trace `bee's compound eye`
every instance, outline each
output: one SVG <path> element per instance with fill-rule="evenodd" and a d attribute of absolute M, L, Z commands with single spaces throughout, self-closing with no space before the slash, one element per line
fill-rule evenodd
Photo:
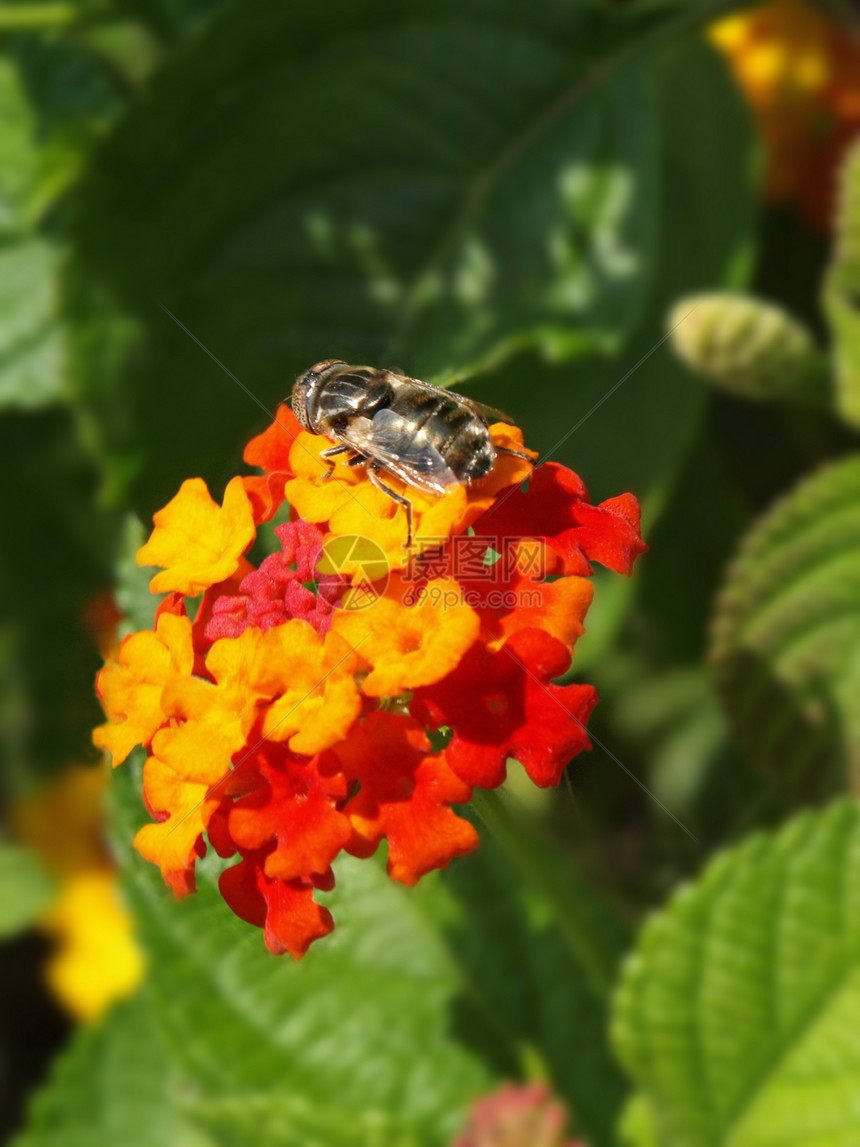
<path fill-rule="evenodd" d="M 347 365 L 344 360 L 331 359 L 318 362 L 308 369 L 300 378 L 321 374 L 333 366 L 343 366 Z"/>
<path fill-rule="evenodd" d="M 311 430 L 308 412 L 308 395 L 315 379 L 314 367 L 297 378 L 292 391 L 292 409 L 299 424 L 306 430 Z"/>
<path fill-rule="evenodd" d="M 332 374 L 339 373 L 332 368 L 339 368 L 348 365 L 342 360 L 331 359 L 322 361 L 314 365 L 297 378 L 292 390 L 292 406 L 296 417 L 303 429 L 318 433 L 320 428 L 315 424 L 317 400 L 320 391 Z"/>

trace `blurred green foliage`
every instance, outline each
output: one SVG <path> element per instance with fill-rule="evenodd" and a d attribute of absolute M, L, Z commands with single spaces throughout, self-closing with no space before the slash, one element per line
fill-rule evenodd
<path fill-rule="evenodd" d="M 55 891 L 54 883 L 49 875 L 29 850 L 12 844 L 0 836 L 0 937 L 14 935 L 33 922 L 43 912 L 50 902 Z"/>
<path fill-rule="evenodd" d="M 0 7 L 0 462 L 5 472 L 0 559 L 0 743 L 3 795 L 11 800 L 69 762 L 93 758 L 88 731 L 99 719 L 91 682 L 100 661 L 91 605 L 110 589 L 136 629 L 150 622 L 153 602 L 132 556 L 151 516 L 188 476 L 203 476 L 218 499 L 247 442 L 310 363 L 330 356 L 388 366 L 459 387 L 511 412 L 533 447 L 579 471 L 597 501 L 630 488 L 642 501 L 649 552 L 631 582 L 601 578 L 573 675 L 598 685 L 594 751 L 571 766 L 569 788 L 517 815 L 543 858 L 536 868 L 498 839 L 408 893 L 368 864 L 347 867 L 334 894 L 339 930 L 300 964 L 274 959 L 216 895 L 214 858 L 205 860 L 199 895 L 178 905 L 129 843 L 143 816 L 134 766 L 115 777 L 113 837 L 151 967 L 143 993 L 73 1040 L 33 1105 L 20 1147 L 123 1144 L 445 1147 L 474 1097 L 502 1078 L 545 1076 L 572 1108 L 577 1132 L 593 1147 L 803 1147 L 846 1147 L 858 1141 L 856 1040 L 856 808 L 838 795 L 857 791 L 860 586 L 858 219 L 860 150 L 848 160 L 834 246 L 756 200 L 758 154 L 747 109 L 701 29 L 725 4 L 580 0 L 316 4 L 268 0 L 96 0 Z M 42 904 L 38 873 L 3 846 L 4 924 L 29 924 Z M 715 852 L 721 855 L 634 939 L 640 921 Z M 615 1004 L 608 989 L 633 946 Z M 736 844 L 790 816 L 788 828 Z"/>

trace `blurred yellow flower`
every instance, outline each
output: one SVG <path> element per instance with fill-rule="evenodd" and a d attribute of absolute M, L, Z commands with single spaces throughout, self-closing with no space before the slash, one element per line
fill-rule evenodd
<path fill-rule="evenodd" d="M 766 152 L 764 194 L 771 201 L 795 200 L 810 224 L 825 231 L 831 226 L 837 171 L 846 146 L 860 130 L 860 34 L 803 0 L 773 0 L 762 6 L 717 22 L 709 28 L 709 40 L 726 56 L 739 85 L 754 112 Z"/>
<path fill-rule="evenodd" d="M 131 994 L 140 982 L 143 971 L 142 955 L 134 939 L 131 918 L 119 898 L 115 872 L 108 870 L 91 870 L 70 876 L 63 883 L 59 898 L 40 922 L 45 933 L 57 940 L 58 945 L 46 968 L 47 981 L 55 997 L 77 1018 L 84 1021 L 97 1020 L 114 1000 Z"/>
<path fill-rule="evenodd" d="M 53 994 L 71 1015 L 82 1021 L 96 1021 L 113 1001 L 135 991 L 144 970 L 142 953 L 135 942 L 131 918 L 120 900 L 115 871 L 104 841 L 104 797 L 106 774 L 102 767 L 73 766 L 30 796 L 17 802 L 10 811 L 11 827 L 20 840 L 34 850 L 60 882 L 60 893 L 38 924 L 56 943 L 46 968 L 46 977 Z"/>

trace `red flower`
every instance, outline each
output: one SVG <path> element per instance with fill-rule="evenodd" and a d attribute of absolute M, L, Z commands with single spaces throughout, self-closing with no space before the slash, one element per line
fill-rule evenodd
<path fill-rule="evenodd" d="M 260 854 L 249 853 L 237 864 L 224 870 L 219 879 L 219 888 L 226 902 L 239 917 L 256 926 L 263 928 L 266 946 L 275 954 L 289 953 L 296 958 L 303 956 L 310 944 L 333 930 L 334 923 L 330 912 L 313 900 L 313 886 L 300 880 L 287 881 L 266 877 L 263 858 Z"/>
<path fill-rule="evenodd" d="M 474 524 L 475 534 L 496 536 L 502 545 L 508 539 L 523 537 L 544 539 L 559 560 L 552 572 L 588 576 L 594 571 L 590 562 L 595 561 L 619 573 L 630 575 L 636 557 L 647 549 L 639 534 L 640 514 L 638 502 L 631 494 L 624 494 L 593 507 L 588 501 L 588 490 L 580 477 L 558 463 L 548 462 L 537 468 L 525 493 L 520 488 L 506 494 Z"/>
<path fill-rule="evenodd" d="M 597 698 L 592 685 L 555 686 L 549 682 L 569 669 L 570 656 L 562 643 L 538 629 L 524 629 L 509 639 L 498 652 L 491 652 L 480 641 L 471 648 L 454 672 L 438 683 L 416 691 L 410 710 L 430 727 L 450 726 L 454 733 L 445 753 L 448 764 L 467 784 L 493 789 L 505 781 L 507 757 L 519 759 L 534 782 L 544 788 L 558 783 L 565 766 L 576 753 L 591 746 L 584 726 Z"/>
<path fill-rule="evenodd" d="M 374 712 L 335 750 L 349 779 L 359 783 L 359 791 L 344 808 L 354 831 L 347 850 L 357 856 L 370 856 L 384 837 L 389 842 L 388 871 L 393 878 L 410 886 L 432 869 L 446 866 L 450 860 L 477 847 L 478 836 L 470 823 L 456 816 L 449 807 L 453 803 L 466 803 L 471 797 L 471 787 L 453 773 L 441 755 L 430 755 L 430 744 L 419 723 L 392 713 Z"/>
<path fill-rule="evenodd" d="M 269 742 L 262 742 L 254 757 L 242 762 L 256 787 L 234 803 L 227 816 L 228 833 L 236 847 L 244 852 L 266 850 L 263 867 L 267 876 L 284 880 L 323 878 L 328 876 L 333 861 L 351 838 L 349 817 L 339 810 L 348 795 L 347 781 L 331 751 L 309 759 L 296 756 Z"/>

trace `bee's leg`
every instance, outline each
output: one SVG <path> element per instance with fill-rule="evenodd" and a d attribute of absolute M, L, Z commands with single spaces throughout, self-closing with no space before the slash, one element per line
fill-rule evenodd
<path fill-rule="evenodd" d="M 347 462 L 347 466 L 350 468 L 359 468 L 367 465 L 370 459 L 361 454 L 355 453 Z"/>
<path fill-rule="evenodd" d="M 321 460 L 325 460 L 327 464 L 331 458 L 351 450 L 349 446 L 340 443 L 339 445 L 329 448 L 321 452 L 319 456 Z M 334 464 L 330 464 L 327 472 L 321 480 L 326 481 L 330 479 L 334 472 Z"/>
<path fill-rule="evenodd" d="M 406 513 L 407 521 L 407 540 L 404 546 L 407 550 L 411 548 L 413 532 L 413 510 L 412 503 L 404 496 L 395 492 L 380 479 L 377 471 L 383 467 L 378 462 L 372 461 L 368 470 L 368 475 L 372 483 L 394 501 L 403 507 Z"/>
<path fill-rule="evenodd" d="M 513 456 L 533 463 L 534 461 L 531 457 L 523 452 L 521 452 L 508 448 L 500 446 L 495 446 L 494 448 L 496 453 L 498 453 Z"/>

